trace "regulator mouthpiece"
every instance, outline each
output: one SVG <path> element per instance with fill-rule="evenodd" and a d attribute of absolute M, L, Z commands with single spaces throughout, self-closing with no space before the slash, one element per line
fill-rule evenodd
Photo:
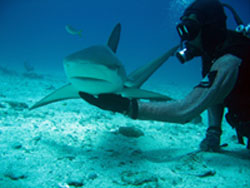
<path fill-rule="evenodd" d="M 197 53 L 195 49 L 195 48 L 190 45 L 189 46 L 186 42 L 185 44 L 180 46 L 182 47 L 176 52 L 176 56 L 181 63 L 183 64 L 187 62 L 188 61 L 189 61 L 194 58 Z"/>

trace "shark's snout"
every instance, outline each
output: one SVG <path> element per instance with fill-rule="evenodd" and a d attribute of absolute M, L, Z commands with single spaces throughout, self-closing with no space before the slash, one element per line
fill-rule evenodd
<path fill-rule="evenodd" d="M 100 64 L 94 64 L 86 61 L 82 61 L 80 62 L 64 62 L 64 67 L 66 74 L 68 78 L 78 77 L 85 78 L 90 78 L 104 80 L 109 80 L 109 76 L 111 76 L 112 72 L 106 67 Z"/>

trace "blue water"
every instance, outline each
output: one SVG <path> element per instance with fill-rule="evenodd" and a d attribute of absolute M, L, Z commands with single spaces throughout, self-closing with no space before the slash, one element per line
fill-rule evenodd
<path fill-rule="evenodd" d="M 27 61 L 35 67 L 36 71 L 42 70 L 63 71 L 62 61 L 64 57 L 71 53 L 94 44 L 105 44 L 109 35 L 116 23 L 120 22 L 122 25 L 122 30 L 120 43 L 117 54 L 125 66 L 128 72 L 139 66 L 152 60 L 160 55 L 175 45 L 179 43 L 179 39 L 175 27 L 184 9 L 191 0 L 117 0 L 92 0 L 90 1 L 82 0 L 0 0 L 0 65 L 16 70 L 23 70 L 23 62 Z M 200 78 L 200 64 L 198 59 L 185 65 L 181 65 L 175 58 L 172 58 L 154 74 L 153 78 L 158 79 L 164 78 L 170 82 L 185 82 L 183 81 L 197 82 Z M 223 0 L 222 2 L 232 5 L 246 23 L 250 23 L 250 0 L 244 0 L 236 1 L 234 0 Z M 65 31 L 65 24 L 69 24 L 78 29 L 83 29 L 82 37 L 75 36 L 71 35 Z M 233 29 L 235 24 L 230 13 L 226 10 L 228 17 L 228 24 L 229 28 Z"/>

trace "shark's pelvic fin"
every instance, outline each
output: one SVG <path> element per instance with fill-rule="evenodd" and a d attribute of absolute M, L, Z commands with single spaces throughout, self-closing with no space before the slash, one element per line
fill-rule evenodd
<path fill-rule="evenodd" d="M 120 37 L 121 28 L 121 24 L 119 22 L 114 28 L 110 36 L 107 44 L 114 53 L 116 53 L 117 48 L 119 43 Z"/>
<path fill-rule="evenodd" d="M 145 99 L 159 101 L 167 101 L 172 100 L 171 98 L 165 95 L 164 95 L 150 91 L 145 90 L 137 88 L 125 88 L 118 94 L 120 94 L 124 97 L 130 98 L 141 99 Z"/>
<path fill-rule="evenodd" d="M 169 57 L 173 56 L 176 51 L 179 47 L 179 45 L 172 48 L 166 52 L 161 56 L 155 60 L 137 69 L 129 75 L 127 81 L 125 82 L 125 86 L 128 87 L 133 87 L 138 88 L 154 73 Z"/>
<path fill-rule="evenodd" d="M 47 104 L 49 104 L 58 101 L 69 99 L 73 99 L 80 98 L 80 97 L 77 90 L 71 85 L 73 84 L 68 84 L 58 89 L 45 97 L 36 103 L 31 107 L 30 106 L 30 110 L 43 106 Z"/>

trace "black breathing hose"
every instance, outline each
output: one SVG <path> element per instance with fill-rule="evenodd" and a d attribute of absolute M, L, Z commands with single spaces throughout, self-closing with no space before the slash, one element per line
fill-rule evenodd
<path fill-rule="evenodd" d="M 244 25 L 243 21 L 242 20 L 237 13 L 230 5 L 226 4 L 223 3 L 223 5 L 222 3 L 223 7 L 225 7 L 229 9 L 233 15 L 234 19 L 238 26 L 239 25 Z"/>

